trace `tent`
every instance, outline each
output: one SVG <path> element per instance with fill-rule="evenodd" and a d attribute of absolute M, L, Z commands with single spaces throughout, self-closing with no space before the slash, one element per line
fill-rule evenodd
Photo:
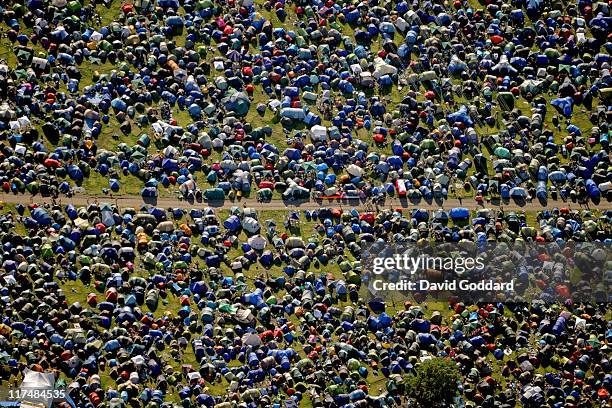
<path fill-rule="evenodd" d="M 573 105 L 574 101 L 573 101 L 572 97 L 568 96 L 569 97 L 553 99 L 550 104 L 555 107 L 561 113 L 566 117 L 572 116 L 573 109 Z"/>
<path fill-rule="evenodd" d="M 21 401 L 21 406 L 36 406 L 40 405 L 50 407 L 53 401 L 52 399 L 42 398 L 38 398 L 32 393 L 26 391 L 29 390 L 53 390 L 55 386 L 55 377 L 53 373 L 49 372 L 43 372 L 33 371 L 27 368 L 23 371 L 23 380 L 20 387 L 24 392 L 25 397 Z"/>
<path fill-rule="evenodd" d="M 468 109 L 466 105 L 462 105 L 458 111 L 452 113 L 447 115 L 447 120 L 451 123 L 459 122 L 469 127 L 473 127 L 473 122 L 468 113 Z"/>
<path fill-rule="evenodd" d="M 251 234 L 255 234 L 259 232 L 261 228 L 261 226 L 257 220 L 251 217 L 245 217 L 242 221 L 242 228 L 246 231 Z"/>
<path fill-rule="evenodd" d="M 511 157 L 510 152 L 507 148 L 502 147 L 498 147 L 494 150 L 494 154 L 498 157 L 504 159 L 508 159 Z"/>
<path fill-rule="evenodd" d="M 223 226 L 230 231 L 234 231 L 238 230 L 241 226 L 241 223 L 239 217 L 235 215 L 231 215 L 230 217 L 226 219 L 223 223 Z"/>
<path fill-rule="evenodd" d="M 155 198 L 158 196 L 158 192 L 156 187 L 146 187 L 141 190 L 141 196 L 144 198 Z"/>
<path fill-rule="evenodd" d="M 225 195 L 224 191 L 220 188 L 212 188 L 210 189 L 206 189 L 204 192 L 204 196 L 207 200 L 212 201 L 222 201 L 225 199 Z"/>
<path fill-rule="evenodd" d="M 43 209 L 39 207 L 32 209 L 31 214 L 32 218 L 37 221 L 40 225 L 51 225 L 53 221 L 50 215 Z"/>
<path fill-rule="evenodd" d="M 510 197 L 514 198 L 515 199 L 526 199 L 528 195 L 525 189 L 520 187 L 515 187 L 510 190 Z"/>
<path fill-rule="evenodd" d="M 250 108 L 250 101 L 248 97 L 245 93 L 236 91 L 224 98 L 222 102 L 227 110 L 236 114 L 236 115 L 243 116 L 247 114 Z"/>
<path fill-rule="evenodd" d="M 387 63 L 382 59 L 382 58 L 378 57 L 374 59 L 374 70 L 373 75 L 375 79 L 379 79 L 385 75 L 394 75 L 398 72 L 397 68 Z"/>
<path fill-rule="evenodd" d="M 327 127 L 319 125 L 314 125 L 310 130 L 311 134 L 311 138 L 313 142 L 326 141 L 328 138 L 327 131 Z"/>
<path fill-rule="evenodd" d="M 145 301 L 146 306 L 148 307 L 150 311 L 155 312 L 157 309 L 159 302 L 159 291 L 154 289 L 153 289 L 148 292 Z"/>
<path fill-rule="evenodd" d="M 242 342 L 243 344 L 248 346 L 255 347 L 262 345 L 262 341 L 260 337 L 257 334 L 253 333 L 246 333 L 242 338 Z"/>
<path fill-rule="evenodd" d="M 523 82 L 520 87 L 521 91 L 524 93 L 530 93 L 534 95 L 539 94 L 541 91 L 541 86 L 543 82 L 543 81 L 531 79 L 530 79 L 523 81 Z"/>
<path fill-rule="evenodd" d="M 303 199 L 307 198 L 311 195 L 310 194 L 309 190 L 303 187 L 301 187 L 296 184 L 292 184 L 282 193 L 283 199 Z"/>
<path fill-rule="evenodd" d="M 252 248 L 256 250 L 262 250 L 266 247 L 267 243 L 267 241 L 263 236 L 259 235 L 255 235 L 251 237 L 250 237 L 247 242 L 251 247 Z"/>
<path fill-rule="evenodd" d="M 449 214 L 452 220 L 465 220 L 469 218 L 470 214 L 469 210 L 466 208 L 452 208 Z"/>
<path fill-rule="evenodd" d="M 515 99 L 514 95 L 510 92 L 500 92 L 497 97 L 497 100 L 500 106 L 501 106 L 506 110 L 510 111 L 514 109 L 515 103 Z"/>
<path fill-rule="evenodd" d="M 351 164 L 346 168 L 347 173 L 353 177 L 362 177 L 363 175 L 363 168 L 357 166 L 353 164 Z"/>

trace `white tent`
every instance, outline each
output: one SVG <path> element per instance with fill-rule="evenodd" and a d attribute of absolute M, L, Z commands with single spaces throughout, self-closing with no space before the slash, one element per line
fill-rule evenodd
<path fill-rule="evenodd" d="M 286 244 L 285 244 L 287 248 L 304 248 L 305 246 L 304 242 L 301 238 L 297 237 L 290 237 L 286 239 Z"/>
<path fill-rule="evenodd" d="M 242 228 L 246 231 L 253 234 L 258 233 L 261 228 L 261 227 L 258 221 L 253 218 L 249 217 L 245 217 L 242 222 Z"/>
<path fill-rule="evenodd" d="M 27 369 L 24 372 L 24 378 L 20 388 L 23 390 L 29 389 L 48 390 L 54 389 L 55 381 L 55 377 L 53 373 L 47 372 L 38 372 Z M 52 402 L 52 399 L 31 399 L 27 397 L 20 402 L 22 407 L 26 406 L 30 407 L 35 406 L 35 407 L 42 406 L 50 406 Z"/>
<path fill-rule="evenodd" d="M 176 147 L 172 146 L 167 146 L 163 151 L 165 157 L 172 158 L 178 153 L 178 149 Z"/>
<path fill-rule="evenodd" d="M 337 187 L 333 186 L 324 190 L 323 195 L 326 196 L 331 196 L 336 195 L 338 191 Z"/>
<path fill-rule="evenodd" d="M 23 145 L 21 144 L 17 144 L 15 148 L 15 153 L 20 154 L 18 155 L 23 155 L 27 152 L 27 148 Z"/>
<path fill-rule="evenodd" d="M 397 73 L 397 68 L 391 65 L 386 63 L 381 57 L 376 57 L 374 61 L 375 70 L 373 76 L 377 79 L 385 75 L 392 75 Z"/>
<path fill-rule="evenodd" d="M 352 64 L 350 67 L 351 70 L 354 76 L 356 76 L 362 73 L 363 71 L 363 70 L 359 64 Z"/>
<path fill-rule="evenodd" d="M 212 140 L 212 144 L 213 148 L 220 148 L 224 146 L 223 142 L 220 138 L 216 138 Z"/>
<path fill-rule="evenodd" d="M 251 346 L 259 346 L 263 343 L 262 342 L 260 338 L 257 334 L 252 333 L 248 333 L 243 336 L 242 340 L 243 344 Z"/>
<path fill-rule="evenodd" d="M 408 27 L 408 23 L 403 18 L 399 17 L 394 23 L 397 29 L 402 32 L 406 31 L 406 30 Z"/>
<path fill-rule="evenodd" d="M 14 121 L 10 121 L 9 124 L 11 128 L 11 129 L 15 130 L 26 127 L 31 125 L 30 121 L 27 117 L 23 116 Z"/>
<path fill-rule="evenodd" d="M 201 378 L 200 372 L 194 371 L 187 374 L 187 379 L 188 377 L 189 381 L 199 381 Z"/>
<path fill-rule="evenodd" d="M 352 164 L 347 167 L 347 173 L 353 177 L 361 177 L 363 174 L 363 170 L 362 168 L 355 165 L 356 164 Z"/>
<path fill-rule="evenodd" d="M 362 86 L 368 87 L 374 84 L 374 80 L 372 74 L 369 72 L 363 72 L 361 73 L 360 74 L 360 82 Z"/>
<path fill-rule="evenodd" d="M 260 235 L 256 235 L 248 239 L 248 243 L 253 249 L 258 250 L 263 250 L 265 247 L 267 243 L 266 239 L 262 236 Z"/>
<path fill-rule="evenodd" d="M 137 368 L 143 368 L 146 362 L 143 356 L 139 355 L 132 357 L 132 361 Z"/>
<path fill-rule="evenodd" d="M 209 149 L 209 151 L 212 147 L 212 142 L 210 136 L 206 133 L 202 132 L 204 133 L 201 133 L 199 138 L 198 139 L 198 143 L 201 144 L 204 149 Z"/>
<path fill-rule="evenodd" d="M 436 79 L 437 79 L 437 74 L 434 72 L 436 71 L 426 71 L 421 74 L 420 75 L 420 80 L 423 81 L 432 81 Z"/>
<path fill-rule="evenodd" d="M 236 321 L 240 323 L 247 324 L 251 324 L 255 319 L 254 315 L 250 309 L 241 309 L 236 312 L 235 317 Z"/>
<path fill-rule="evenodd" d="M 327 128 L 324 126 L 319 125 L 315 125 L 310 129 L 311 133 L 311 138 L 313 142 L 318 141 L 326 141 L 327 139 Z"/>
<path fill-rule="evenodd" d="M 33 57 L 32 60 L 32 66 L 37 69 L 41 70 L 45 70 L 48 64 L 48 60 L 44 59 L 45 58 Z"/>
<path fill-rule="evenodd" d="M 16 118 L 16 114 L 14 110 L 6 103 L 0 105 L 0 119 L 7 120 Z"/>
<path fill-rule="evenodd" d="M 91 41 L 95 41 L 96 42 L 100 41 L 104 38 L 102 34 L 96 31 L 95 31 L 91 34 L 90 39 Z"/>
<path fill-rule="evenodd" d="M 171 221 L 162 221 L 164 222 L 160 222 L 157 226 L 157 229 L 161 232 L 170 232 L 174 230 L 174 223 Z"/>
<path fill-rule="evenodd" d="M 196 188 L 196 183 L 194 180 L 190 179 L 191 180 L 188 180 L 184 183 L 180 185 L 179 189 L 181 193 L 185 195 L 186 194 L 191 191 L 194 191 Z"/>

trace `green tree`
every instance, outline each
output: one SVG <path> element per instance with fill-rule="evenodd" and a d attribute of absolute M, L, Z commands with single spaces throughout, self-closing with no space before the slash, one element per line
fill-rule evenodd
<path fill-rule="evenodd" d="M 411 375 L 406 378 L 406 388 L 407 396 L 415 400 L 417 406 L 424 407 L 442 407 L 446 406 L 452 402 L 458 391 L 457 384 L 460 379 L 459 371 L 456 365 L 452 360 L 444 358 L 433 358 L 422 363 L 415 368 L 415 374 Z"/>

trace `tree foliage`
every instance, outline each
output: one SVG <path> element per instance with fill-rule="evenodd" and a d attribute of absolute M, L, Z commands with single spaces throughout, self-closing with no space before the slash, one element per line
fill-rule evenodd
<path fill-rule="evenodd" d="M 406 389 L 408 397 L 414 399 L 417 405 L 421 407 L 443 407 L 452 402 L 458 391 L 457 385 L 460 378 L 459 370 L 456 365 L 452 360 L 443 358 L 433 358 L 422 363 L 415 368 L 415 373 L 406 378 Z"/>

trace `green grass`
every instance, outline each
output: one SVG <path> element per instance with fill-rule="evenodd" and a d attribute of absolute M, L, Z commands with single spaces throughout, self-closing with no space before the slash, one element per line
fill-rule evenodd
<path fill-rule="evenodd" d="M 98 4 L 96 7 L 96 11 L 100 16 L 100 22 L 99 26 L 105 26 L 109 24 L 115 20 L 121 13 L 120 8 L 122 4 L 122 0 L 111 0 L 111 1 L 108 7 L 102 4 Z"/>

